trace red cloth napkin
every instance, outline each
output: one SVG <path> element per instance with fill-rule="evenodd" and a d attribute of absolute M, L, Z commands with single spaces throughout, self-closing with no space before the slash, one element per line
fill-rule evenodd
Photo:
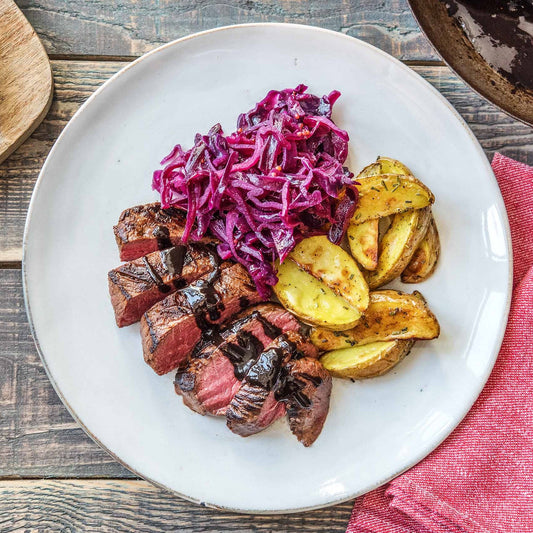
<path fill-rule="evenodd" d="M 482 393 L 467 416 L 446 441 L 423 461 L 388 484 L 356 500 L 347 533 L 533 533 L 533 168 L 496 154 L 492 163 L 505 203 L 510 221 L 514 261 L 513 298 L 505 338 L 495 367 Z"/>

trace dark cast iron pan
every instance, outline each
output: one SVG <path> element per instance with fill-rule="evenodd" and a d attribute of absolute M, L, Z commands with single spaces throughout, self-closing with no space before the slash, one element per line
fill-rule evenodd
<path fill-rule="evenodd" d="M 526 89 L 514 85 L 495 70 L 481 57 L 453 18 L 448 15 L 445 5 L 439 0 L 409 0 L 411 9 L 422 30 L 446 63 L 472 88 L 488 100 L 510 115 L 528 124 L 533 126 L 533 93 Z"/>

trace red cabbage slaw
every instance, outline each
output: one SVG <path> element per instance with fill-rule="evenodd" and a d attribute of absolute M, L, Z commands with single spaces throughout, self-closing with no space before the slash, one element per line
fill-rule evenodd
<path fill-rule="evenodd" d="M 205 135 L 196 134 L 193 148 L 185 151 L 179 144 L 161 162 L 163 169 L 154 171 L 152 187 L 160 193 L 162 208 L 176 207 L 187 212 L 183 241 L 199 240 L 208 232 L 220 240 L 217 250 L 222 259 L 232 258 L 246 267 L 262 296 L 268 298 L 277 280 L 274 264 L 276 260 L 283 261 L 298 242 L 311 235 L 325 234 L 336 244 L 340 243 L 357 203 L 357 190 L 352 179 L 354 175 L 343 166 L 348 154 L 349 135 L 331 120 L 332 106 L 341 94 L 337 90 L 321 98 L 308 93 L 306 85 L 299 85 L 294 89 L 271 91 L 250 111 L 239 116 L 235 133 L 225 136 L 220 125 L 216 125 Z"/>

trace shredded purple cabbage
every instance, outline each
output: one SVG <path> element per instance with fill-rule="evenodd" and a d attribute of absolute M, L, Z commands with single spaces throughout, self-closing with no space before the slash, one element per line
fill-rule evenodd
<path fill-rule="evenodd" d="M 250 111 L 238 116 L 237 131 L 226 137 L 218 123 L 205 135 L 196 134 L 193 148 L 186 151 L 178 144 L 161 163 L 164 169 L 153 172 L 153 188 L 160 193 L 162 208 L 177 207 L 187 212 L 184 241 L 201 239 L 208 232 L 219 239 L 218 252 L 223 259 L 232 258 L 246 267 L 263 297 L 268 298 L 271 288 L 277 281 L 274 265 L 276 259 L 283 261 L 298 242 L 309 235 L 326 234 L 336 244 L 340 243 L 357 203 L 357 191 L 352 180 L 353 176 L 343 165 L 347 157 L 349 135 L 331 121 L 332 106 L 341 94 L 337 90 L 321 98 L 308 93 L 305 84 L 294 88 L 271 92 Z"/>

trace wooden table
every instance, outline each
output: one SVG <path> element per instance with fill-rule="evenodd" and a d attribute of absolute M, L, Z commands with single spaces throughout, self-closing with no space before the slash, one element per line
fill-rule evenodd
<path fill-rule="evenodd" d="M 23 225 L 33 186 L 45 158 L 63 127 L 84 100 L 104 81 L 136 57 L 161 44 L 190 33 L 227 24 L 264 21 L 282 21 L 317 25 L 361 38 L 400 58 L 444 94 L 470 125 L 490 158 L 496 150 L 533 165 L 533 130 L 507 116 L 472 92 L 442 63 L 416 25 L 405 0 L 227 0 L 133 0 L 126 2 L 107 0 L 22 0 L 18 3 L 42 39 L 51 58 L 56 86 L 53 108 L 37 130 L 0 168 L 0 531 L 215 531 L 345 531 L 353 502 L 318 511 L 276 517 L 244 516 L 205 509 L 168 494 L 137 478 L 107 455 L 79 429 L 59 400 L 45 374 L 31 337 L 24 308 L 20 274 Z"/>

